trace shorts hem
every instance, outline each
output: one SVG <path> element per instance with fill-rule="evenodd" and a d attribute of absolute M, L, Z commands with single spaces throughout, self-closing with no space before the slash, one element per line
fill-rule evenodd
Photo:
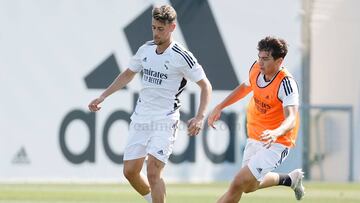
<path fill-rule="evenodd" d="M 159 155 L 155 153 L 156 154 L 149 152 L 148 154 L 153 156 L 154 157 L 158 160 L 164 163 L 165 164 L 167 164 L 168 160 L 168 158 L 165 159 L 165 161 L 163 157 L 159 157 Z"/>
<path fill-rule="evenodd" d="M 255 169 L 248 164 L 247 166 L 252 174 L 257 180 L 257 181 L 261 182 L 262 180 L 263 182 L 264 176 L 261 176 L 261 174 L 257 175 L 255 174 L 258 174 L 256 169 Z"/>
<path fill-rule="evenodd" d="M 145 156 L 141 155 L 136 156 L 134 155 L 132 156 L 124 156 L 123 161 L 126 161 L 138 159 L 146 157 L 146 154 Z"/>

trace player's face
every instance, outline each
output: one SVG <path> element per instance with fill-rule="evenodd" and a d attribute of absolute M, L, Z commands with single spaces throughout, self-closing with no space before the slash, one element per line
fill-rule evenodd
<path fill-rule="evenodd" d="M 275 60 L 271 55 L 271 52 L 267 51 L 259 51 L 258 58 L 258 62 L 260 66 L 261 72 L 265 75 L 271 75 L 276 73 L 281 65 L 281 64 L 283 60 L 282 58 L 279 58 Z"/>
<path fill-rule="evenodd" d="M 157 20 L 153 19 L 152 21 L 152 25 L 153 39 L 156 45 L 161 45 L 165 43 L 170 41 L 172 32 L 174 31 L 175 27 L 175 23 L 163 23 Z"/>

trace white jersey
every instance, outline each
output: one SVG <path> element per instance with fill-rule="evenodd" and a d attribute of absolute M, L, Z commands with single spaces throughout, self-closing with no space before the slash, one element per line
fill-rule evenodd
<path fill-rule="evenodd" d="M 285 77 L 282 81 L 280 87 L 278 91 L 278 97 L 282 102 L 283 107 L 293 105 L 299 105 L 299 92 L 297 84 L 293 78 L 291 77 Z M 264 74 L 260 73 L 259 77 L 257 79 L 257 85 L 260 87 L 264 87 L 268 85 L 272 80 L 268 81 L 265 81 L 265 79 Z M 245 82 L 246 86 L 250 86 L 250 83 L 248 78 Z"/>
<path fill-rule="evenodd" d="M 157 54 L 156 51 L 157 46 L 153 41 L 149 41 L 140 47 L 129 63 L 129 69 L 134 72 L 142 72 L 142 87 L 137 104 L 131 119 L 138 122 L 146 122 L 163 119 L 168 117 L 173 118 L 179 118 L 179 112 L 180 102 L 178 97 L 184 89 L 188 79 L 194 82 L 197 82 L 202 79 L 206 78 L 206 76 L 201 65 L 197 61 L 195 57 L 188 51 L 181 46 L 177 42 L 173 41 L 167 49 L 161 54 Z"/>

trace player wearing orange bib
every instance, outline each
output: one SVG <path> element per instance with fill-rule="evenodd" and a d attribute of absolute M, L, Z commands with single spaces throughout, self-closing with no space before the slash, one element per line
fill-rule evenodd
<path fill-rule="evenodd" d="M 259 62 L 255 62 L 252 67 L 250 71 L 250 86 L 253 91 L 253 96 L 249 104 L 247 112 L 247 130 L 249 138 L 260 141 L 262 141 L 261 135 L 265 130 L 270 129 L 276 129 L 285 119 L 284 111 L 283 106 L 283 101 L 278 98 L 278 94 L 280 86 L 287 83 L 291 78 L 293 81 L 291 74 L 284 68 L 280 68 L 276 73 L 276 74 L 268 85 L 264 87 L 259 87 L 257 84 L 258 77 L 261 75 L 261 68 Z M 295 124 L 294 128 L 286 132 L 277 138 L 274 142 L 282 144 L 288 147 L 294 146 L 297 135 L 299 120 L 296 112 L 296 120 L 294 120 Z M 291 91 L 290 87 L 291 88 L 295 88 L 297 87 L 288 86 L 289 91 Z"/>
<path fill-rule="evenodd" d="M 248 138 L 244 153 L 242 167 L 235 177 L 226 193 L 218 200 L 218 203 L 234 203 L 239 201 L 243 193 L 253 192 L 259 189 L 279 185 L 289 186 L 293 189 L 297 200 L 301 200 L 304 195 L 304 188 L 302 184 L 303 173 L 301 169 L 296 169 L 288 174 L 282 174 L 271 172 L 276 168 L 287 158 L 289 151 L 295 144 L 299 122 L 298 112 L 299 100 L 299 93 L 297 85 L 293 77 L 286 69 L 281 66 L 284 59 L 287 53 L 287 45 L 284 40 L 273 37 L 267 37 L 259 41 L 258 46 L 258 59 L 252 66 L 249 72 L 249 79 L 238 86 L 232 93 L 213 109 L 208 119 L 208 125 L 216 129 L 214 124 L 220 117 L 222 109 L 236 102 L 244 97 L 251 92 L 253 92 L 247 111 L 247 126 Z"/>

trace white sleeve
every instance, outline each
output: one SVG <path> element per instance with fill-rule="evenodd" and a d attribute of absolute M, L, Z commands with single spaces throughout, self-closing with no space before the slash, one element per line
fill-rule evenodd
<path fill-rule="evenodd" d="M 285 77 L 282 81 L 278 92 L 278 97 L 282 102 L 283 103 L 283 107 L 293 105 L 299 105 L 299 92 L 297 84 L 293 78 L 289 77 Z"/>
<path fill-rule="evenodd" d="M 142 58 L 141 58 L 143 51 L 145 45 L 144 45 L 140 47 L 136 53 L 131 59 L 128 66 L 129 69 L 134 72 L 140 72 L 142 69 L 143 68 L 141 62 Z"/>
<path fill-rule="evenodd" d="M 206 78 L 206 75 L 202 67 L 197 61 L 195 57 L 193 56 L 191 52 L 185 51 L 184 50 L 182 57 L 180 57 L 180 59 L 181 69 L 185 77 L 189 79 L 194 82 L 197 82 L 201 80 L 202 79 Z"/>

